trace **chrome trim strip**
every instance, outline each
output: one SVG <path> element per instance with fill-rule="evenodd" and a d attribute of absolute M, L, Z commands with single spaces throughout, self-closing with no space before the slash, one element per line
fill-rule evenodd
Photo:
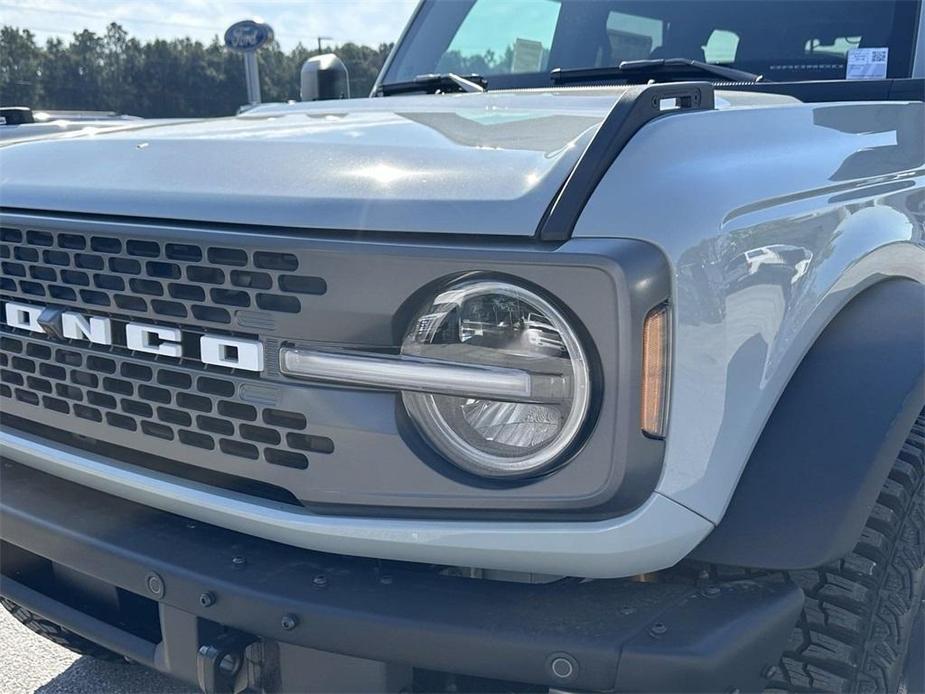
<path fill-rule="evenodd" d="M 131 501 L 262 538 L 314 550 L 349 555 L 460 566 L 598 578 L 634 575 L 670 567 L 691 551 L 714 527 L 709 521 L 661 495 L 655 493 L 642 507 L 624 517 L 598 522 L 512 522 L 407 520 L 321 516 L 276 503 L 260 500 L 104 458 L 98 455 L 5 428 L 0 431 L 0 455 L 10 460 Z"/>
<path fill-rule="evenodd" d="M 530 400 L 532 395 L 532 375 L 520 369 L 460 363 L 414 357 L 353 352 L 338 352 L 284 347 L 280 351 L 280 362 L 282 373 L 301 378 L 334 383 L 449 395 L 516 401 Z"/>

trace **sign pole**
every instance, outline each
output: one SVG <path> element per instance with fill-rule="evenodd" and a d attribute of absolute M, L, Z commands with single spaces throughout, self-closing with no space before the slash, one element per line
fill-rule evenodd
<path fill-rule="evenodd" d="M 261 103 L 261 94 L 258 64 L 256 53 L 260 48 L 273 40 L 274 36 L 272 28 L 267 24 L 257 20 L 243 20 L 231 25 L 226 31 L 224 37 L 225 43 L 228 48 L 243 55 L 246 87 L 248 105 L 252 107 Z"/>
<path fill-rule="evenodd" d="M 249 104 L 254 105 L 261 103 L 261 95 L 257 57 L 255 50 L 243 53 L 247 93 L 247 97 Z"/>

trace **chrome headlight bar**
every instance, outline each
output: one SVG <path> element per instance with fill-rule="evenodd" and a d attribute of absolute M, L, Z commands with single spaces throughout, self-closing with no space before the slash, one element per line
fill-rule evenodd
<path fill-rule="evenodd" d="M 292 347 L 281 349 L 281 369 L 285 374 L 314 381 L 401 391 L 406 408 L 423 435 L 445 456 L 459 466 L 483 476 L 500 477 L 525 476 L 544 471 L 563 460 L 586 420 L 590 399 L 589 364 L 579 338 L 560 310 L 540 295 L 511 283 L 472 279 L 442 290 L 430 299 L 407 329 L 400 355 Z"/>

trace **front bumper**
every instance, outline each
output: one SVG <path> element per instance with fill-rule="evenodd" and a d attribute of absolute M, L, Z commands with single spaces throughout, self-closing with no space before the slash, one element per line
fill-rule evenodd
<path fill-rule="evenodd" d="M 327 555 L 287 546 L 194 521 L 102 493 L 7 460 L 2 464 L 0 530 L 3 542 L 1 594 L 105 646 L 155 668 L 196 681 L 197 654 L 212 626 L 248 635 L 262 643 L 287 644 L 381 662 L 573 690 L 750 690 L 761 686 L 761 671 L 776 661 L 802 606 L 802 592 L 792 584 L 748 582 L 696 587 L 684 584 L 565 580 L 546 584 L 523 584 L 447 576 L 425 567 Z M 75 592 L 56 585 L 57 566 L 65 576 L 76 574 L 130 596 L 134 614 L 144 613 L 137 602 L 147 601 L 159 619 L 156 634 L 127 626 L 122 620 L 104 619 L 85 608 Z M 263 663 L 264 677 L 273 669 L 274 665 Z"/>
<path fill-rule="evenodd" d="M 0 453 L 6 458 L 115 496 L 183 516 L 296 547 L 350 555 L 406 561 L 585 577 L 609 577 L 634 575 L 670 567 L 692 550 L 714 527 L 707 520 L 657 493 L 635 512 L 612 520 L 579 523 L 567 522 L 444 521 L 425 519 L 384 519 L 318 515 L 311 512 L 180 479 L 7 428 L 0 430 Z"/>

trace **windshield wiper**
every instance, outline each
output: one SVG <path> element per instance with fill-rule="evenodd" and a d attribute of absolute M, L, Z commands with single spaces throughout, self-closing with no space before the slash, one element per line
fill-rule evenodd
<path fill-rule="evenodd" d="M 667 58 L 643 60 L 623 61 L 617 65 L 597 68 L 553 69 L 550 74 L 552 81 L 557 84 L 615 79 L 626 79 L 639 75 L 647 76 L 657 81 L 661 78 L 672 78 L 685 77 L 692 74 L 699 75 L 707 75 L 734 82 L 756 82 L 765 81 L 762 75 L 687 58 Z"/>
<path fill-rule="evenodd" d="M 387 83 L 380 85 L 377 91 L 384 96 L 406 93 L 444 93 L 453 92 L 476 93 L 486 91 L 487 81 L 481 75 L 473 74 L 463 77 L 453 73 L 436 73 L 416 76 L 412 81 Z"/>

